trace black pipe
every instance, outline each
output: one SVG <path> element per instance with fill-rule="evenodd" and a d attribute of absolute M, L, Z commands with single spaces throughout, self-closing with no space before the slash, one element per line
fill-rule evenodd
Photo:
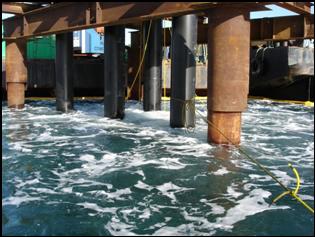
<path fill-rule="evenodd" d="M 196 69 L 196 64 L 195 59 L 197 43 L 197 15 L 184 15 L 186 16 L 173 17 L 172 28 L 171 57 L 171 90 L 170 113 L 170 127 L 195 127 L 195 101 L 193 100 L 195 93 Z"/>
<path fill-rule="evenodd" d="M 125 92 L 127 79 L 126 63 L 125 56 L 125 28 L 122 26 L 109 26 L 104 30 L 105 34 L 104 43 L 104 116 L 111 118 L 117 118 L 124 119 Z"/>
<path fill-rule="evenodd" d="M 159 19 L 152 21 L 145 58 L 144 65 L 144 88 L 143 107 L 144 111 L 157 110 L 161 110 L 161 94 L 162 86 L 161 88 L 162 80 L 161 76 L 162 66 L 162 21 Z M 149 29 L 150 22 L 145 22 L 144 33 L 146 41 Z"/>
<path fill-rule="evenodd" d="M 55 62 L 56 84 L 55 89 L 56 87 L 56 110 L 64 112 L 68 112 L 73 109 L 73 69 L 72 71 L 73 63 L 73 32 L 66 32 L 68 33 L 56 34 L 56 58 Z"/>

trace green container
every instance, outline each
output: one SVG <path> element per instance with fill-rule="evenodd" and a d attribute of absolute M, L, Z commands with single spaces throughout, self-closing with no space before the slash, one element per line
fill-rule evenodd
<path fill-rule="evenodd" d="M 51 35 L 53 36 L 47 36 L 39 37 L 32 39 L 28 40 L 27 45 L 27 58 L 30 59 L 54 59 L 55 57 L 55 53 L 56 49 L 55 48 L 55 35 Z"/>
<path fill-rule="evenodd" d="M 30 59 L 55 59 L 55 53 L 56 49 L 55 46 L 55 35 L 52 35 L 48 36 L 38 37 L 28 40 L 27 45 L 27 58 Z M 6 49 L 5 48 L 6 46 L 5 41 L 2 41 L 2 59 L 5 59 L 5 53 Z M 3 24 L 2 26 L 2 38 L 3 36 Z"/>
<path fill-rule="evenodd" d="M 2 41 L 2 59 L 6 58 L 5 57 L 5 41 Z"/>
<path fill-rule="evenodd" d="M 5 57 L 5 41 L 2 41 L 2 59 L 6 58 Z M 3 24 L 2 26 L 2 39 L 3 37 Z"/>

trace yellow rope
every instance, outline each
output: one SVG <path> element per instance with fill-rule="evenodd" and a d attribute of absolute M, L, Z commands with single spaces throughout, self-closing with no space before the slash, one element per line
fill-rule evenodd
<path fill-rule="evenodd" d="M 142 55 L 142 58 L 139 65 L 136 75 L 132 84 L 130 88 L 128 88 L 128 92 L 126 98 L 126 100 L 128 100 L 131 94 L 131 92 L 138 76 L 143 63 L 146 51 L 149 38 L 150 34 L 151 27 L 152 21 L 151 19 L 150 22 L 147 36 L 145 44 L 144 51 Z"/>
<path fill-rule="evenodd" d="M 269 100 L 282 103 L 286 103 L 301 104 L 307 106 L 314 107 L 314 102 L 308 101 L 303 101 L 287 100 L 281 100 L 268 98 L 260 96 L 250 96 L 247 98 L 251 99 L 268 100 Z"/>
<path fill-rule="evenodd" d="M 285 103 L 300 104 L 306 106 L 314 107 L 314 102 L 310 101 L 303 101 L 285 100 L 280 100 L 267 98 L 263 97 L 255 96 L 249 96 L 248 99 L 261 100 L 268 100 L 277 102 L 281 103 Z M 207 96 L 195 96 L 195 100 L 198 101 L 205 101 L 207 100 Z M 162 97 L 162 100 L 170 100 L 170 97 Z"/>
<path fill-rule="evenodd" d="M 205 122 L 214 128 L 231 144 L 237 147 L 240 152 L 253 162 L 267 174 L 283 188 L 287 191 L 281 194 L 273 200 L 273 204 L 274 203 L 284 196 L 289 194 L 305 207 L 307 209 L 314 214 L 314 210 L 297 195 L 300 185 L 300 178 L 296 169 L 295 170 L 290 163 L 289 166 L 293 171 L 296 176 L 297 180 L 297 188 L 293 191 L 287 187 L 279 180 L 267 169 L 256 160 L 250 156 L 242 149 L 238 145 L 233 143 L 221 130 L 210 121 L 203 116 L 195 107 L 195 97 L 190 100 L 183 100 L 175 98 L 170 98 L 184 103 L 182 116 L 184 116 L 185 120 L 185 127 L 187 127 L 187 123 L 185 114 L 184 114 L 186 110 L 193 110 L 198 113 Z M 137 73 L 128 93 L 127 100 L 130 96 L 131 91 L 138 76 L 143 62 L 147 47 L 148 40 L 149 38 L 152 20 L 150 20 L 150 23 L 147 38 L 145 44 L 144 50 L 140 64 Z M 164 83 L 164 97 L 166 97 L 166 86 Z M 165 28 L 164 30 L 164 47 L 165 45 Z M 170 35 L 172 38 L 171 30 Z M 308 103 L 306 101 L 305 105 Z M 165 78 L 164 81 L 165 83 Z"/>
<path fill-rule="evenodd" d="M 163 80 L 163 87 L 164 97 L 166 97 L 166 63 L 165 63 L 166 61 L 162 59 L 162 64 Z M 166 30 L 164 27 L 164 32 L 163 36 L 164 40 L 164 53 L 166 52 Z M 165 103 L 163 107 L 164 109 L 165 112 L 167 108 Z M 163 56 L 164 59 L 164 54 Z"/>
<path fill-rule="evenodd" d="M 188 134 L 188 132 L 194 132 L 195 127 L 188 126 L 188 124 L 186 118 L 185 112 L 189 110 L 191 111 L 195 111 L 195 101 L 193 97 L 191 100 L 183 100 L 172 97 L 171 100 L 177 101 L 179 102 L 183 102 L 184 105 L 182 107 L 182 117 L 184 121 L 184 127 L 187 129 L 185 130 Z"/>
<path fill-rule="evenodd" d="M 281 194 L 272 201 L 272 203 L 274 203 L 286 195 L 290 195 L 303 205 L 306 208 L 311 212 L 314 213 L 314 210 L 297 195 L 297 194 L 299 190 L 300 186 L 300 178 L 298 173 L 296 169 L 289 163 L 288 165 L 292 170 L 296 177 L 297 183 L 297 185 L 294 191 L 290 190 L 291 191 L 286 191 Z"/>
<path fill-rule="evenodd" d="M 295 190 L 293 191 L 289 188 L 287 187 L 279 180 L 266 168 L 259 162 L 253 158 L 239 146 L 231 141 L 231 139 L 226 136 L 214 123 L 210 121 L 197 110 L 194 105 L 194 98 L 190 100 L 183 100 L 175 98 L 170 98 L 172 99 L 180 101 L 186 105 L 183 107 L 187 109 L 187 107 L 192 106 L 194 106 L 189 109 L 194 109 L 197 114 L 199 114 L 204 121 L 215 129 L 231 144 L 238 148 L 239 151 L 247 158 L 253 162 L 260 168 L 275 181 L 285 190 L 285 192 L 281 194 L 275 199 L 274 199 L 273 203 L 275 202 L 284 196 L 288 194 L 289 194 L 294 198 L 308 210 L 314 214 L 314 210 L 299 197 L 297 193 L 299 189 L 300 185 L 300 178 L 296 169 L 291 166 L 293 165 L 289 164 L 289 166 L 293 171 L 296 177 L 297 181 L 297 186 Z"/>
<path fill-rule="evenodd" d="M 164 97 L 166 97 L 166 65 L 167 64 L 163 63 L 164 65 L 164 69 L 163 71 L 163 66 L 162 64 L 163 76 L 163 81 L 164 93 Z M 164 27 L 164 52 L 166 52 L 166 31 Z M 165 62 L 164 60 L 161 62 Z"/>
<path fill-rule="evenodd" d="M 296 192 L 292 192 L 292 190 L 287 187 L 279 180 L 268 170 L 256 160 L 248 155 L 245 151 L 235 144 L 226 136 L 225 136 L 219 128 L 215 126 L 212 122 L 207 119 L 206 118 L 207 123 L 213 127 L 229 142 L 233 145 L 237 147 L 242 154 L 253 162 L 259 167 L 275 181 L 284 189 L 286 190 L 285 194 L 283 196 L 287 194 L 289 194 L 299 202 L 307 209 L 311 212 L 314 213 L 314 210 L 309 206 L 297 195 L 297 191 L 299 187 L 299 177 L 296 170 L 295 169 L 293 170 L 297 177 L 298 182 L 297 180 L 298 186 L 297 184 Z M 200 114 L 203 118 L 203 115 L 197 110 L 196 110 L 198 114 Z M 278 198 L 279 199 L 282 197 Z"/>

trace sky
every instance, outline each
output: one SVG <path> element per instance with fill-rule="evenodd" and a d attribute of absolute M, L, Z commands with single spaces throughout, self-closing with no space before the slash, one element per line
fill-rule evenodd
<path fill-rule="evenodd" d="M 265 6 L 271 9 L 271 11 L 267 11 L 251 12 L 250 17 L 251 19 L 255 19 L 267 17 L 271 17 L 286 16 L 299 15 L 295 13 L 285 9 L 277 6 L 273 4 L 269 5 L 267 5 Z M 311 13 L 314 14 L 314 6 L 311 6 Z"/>

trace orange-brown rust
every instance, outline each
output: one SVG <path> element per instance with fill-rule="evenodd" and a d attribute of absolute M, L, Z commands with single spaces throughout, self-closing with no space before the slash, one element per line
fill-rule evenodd
<path fill-rule="evenodd" d="M 27 80 L 26 52 L 26 41 L 22 40 L 18 40 L 14 41 L 7 41 L 6 50 L 6 58 L 5 62 L 6 72 L 7 94 L 8 103 L 8 107 L 20 108 L 24 107 L 25 88 Z"/>
<path fill-rule="evenodd" d="M 227 7 L 223 8 L 218 7 L 209 11 L 208 44 L 209 59 L 208 60 L 208 117 L 209 121 L 213 122 L 217 128 L 235 144 L 240 144 L 241 122 L 241 112 L 247 108 L 247 100 L 249 81 L 249 67 L 250 29 L 249 14 L 246 9 L 234 8 Z M 208 141 L 213 143 L 224 144 L 230 143 L 217 130 L 208 124 Z"/>
<path fill-rule="evenodd" d="M 227 112 L 244 111 L 247 106 L 247 101 L 249 78 L 249 74 L 250 24 L 247 12 L 243 12 L 242 9 L 226 8 L 217 8 L 209 11 L 208 44 L 209 59 L 208 66 L 208 98 L 210 98 L 208 101 L 209 106 L 212 111 L 223 111 Z"/>
<path fill-rule="evenodd" d="M 241 112 L 210 112 L 208 115 L 208 119 L 213 125 L 209 125 L 208 130 L 208 142 L 212 143 L 221 144 L 231 144 L 236 145 L 240 143 L 241 125 Z M 219 131 L 215 128 L 219 128 L 220 130 L 224 135 L 224 137 Z M 229 140 L 226 139 L 227 136 Z"/>
<path fill-rule="evenodd" d="M 12 82 L 8 82 L 7 85 L 7 99 L 8 107 L 11 108 L 17 108 L 19 109 L 24 108 L 24 104 L 25 98 L 24 99 L 25 89 L 25 83 Z"/>

